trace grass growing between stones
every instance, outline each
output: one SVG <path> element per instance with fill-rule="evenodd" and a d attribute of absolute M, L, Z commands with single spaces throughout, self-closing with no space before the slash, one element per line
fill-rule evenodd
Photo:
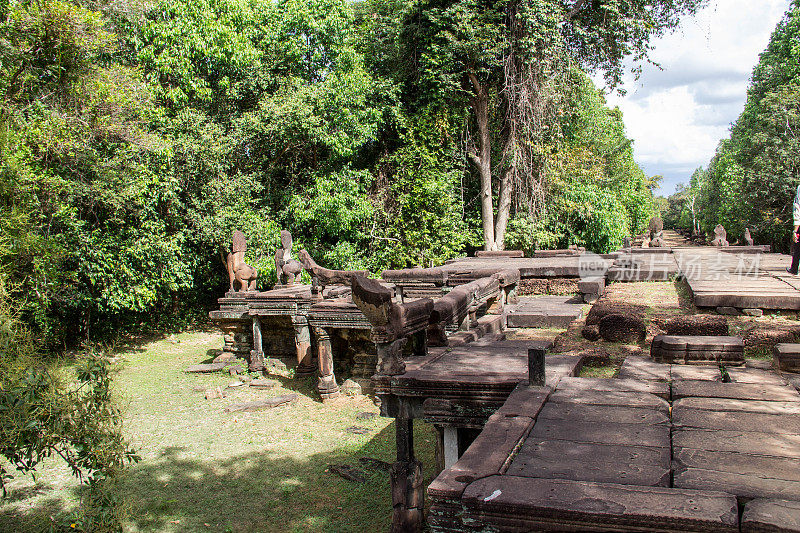
<path fill-rule="evenodd" d="M 388 472 L 362 466 L 358 459 L 368 457 L 391 463 L 394 457 L 394 431 L 392 420 L 361 413 L 377 414 L 378 409 L 367 396 L 345 397 L 320 404 L 311 378 L 300 380 L 276 377 L 280 385 L 268 391 L 242 387 L 227 390 L 227 398 L 207 401 L 197 388 L 226 387 L 233 379 L 227 374 L 187 374 L 183 371 L 188 365 L 207 361 L 222 342 L 220 336 L 206 333 L 185 333 L 172 340 L 161 340 L 119 354 L 120 371 L 115 381 L 116 392 L 125 415 L 125 433 L 143 459 L 122 478 L 119 489 L 128 502 L 132 514 L 124 530 L 133 532 L 238 531 L 386 531 L 391 521 L 391 501 Z M 15 495 L 0 507 L 0 531 L 41 531 L 49 518 L 75 505 L 77 483 L 54 460 L 43 469 L 37 482 L 27 478 L 17 480 L 12 488 Z M 435 434 L 430 426 L 419 422 L 415 427 L 416 454 L 424 464 L 425 486 L 431 482 L 434 462 Z M 300 394 L 295 404 L 252 413 L 223 413 L 225 406 L 293 392 Z M 328 469 L 328 464 L 343 464 L 363 470 L 366 481 L 361 483 L 346 480 Z"/>

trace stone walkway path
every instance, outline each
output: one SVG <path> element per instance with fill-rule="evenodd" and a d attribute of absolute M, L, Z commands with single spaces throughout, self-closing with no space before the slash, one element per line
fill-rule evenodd
<path fill-rule="evenodd" d="M 470 531 L 495 528 L 500 531 L 542 530 L 641 531 L 732 531 L 800 531 L 800 418 L 800 394 L 774 372 L 745 368 L 729 370 L 730 382 L 723 382 L 718 367 L 658 364 L 645 357 L 628 357 L 616 379 L 562 378 L 552 393 L 545 388 L 517 387 L 504 407 L 489 422 L 477 441 L 452 468 L 443 472 L 430 487 L 431 506 L 430 521 L 433 531 Z M 739 507 L 745 511 L 740 522 Z"/>

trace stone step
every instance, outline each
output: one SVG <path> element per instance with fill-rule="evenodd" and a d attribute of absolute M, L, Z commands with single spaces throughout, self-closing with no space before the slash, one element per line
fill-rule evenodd
<path fill-rule="evenodd" d="M 651 346 L 651 357 L 658 362 L 677 364 L 715 364 L 719 363 L 736 364 L 744 364 L 744 344 L 741 337 L 727 336 L 698 336 L 676 335 L 657 335 L 653 340 Z"/>
<path fill-rule="evenodd" d="M 774 346 L 773 356 L 774 366 L 780 370 L 786 372 L 800 372 L 800 344 L 790 343 L 780 343 Z"/>

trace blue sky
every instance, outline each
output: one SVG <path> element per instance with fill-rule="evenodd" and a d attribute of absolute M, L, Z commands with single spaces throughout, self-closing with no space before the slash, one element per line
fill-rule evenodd
<path fill-rule="evenodd" d="M 678 183 L 687 182 L 695 168 L 707 165 L 721 139 L 728 136 L 730 125 L 742 111 L 751 74 L 760 54 L 767 46 L 771 33 L 789 6 L 790 0 L 712 0 L 696 17 L 686 18 L 676 32 L 655 41 L 651 58 L 664 69 L 645 64 L 641 77 L 635 81 L 631 75 L 625 82 L 626 96 L 621 97 L 615 93 L 608 95 L 609 105 L 618 106 L 623 112 L 628 137 L 634 139 L 635 159 L 648 175 L 663 175 L 664 180 L 659 194 L 670 195 Z M 596 76 L 594 81 L 602 87 L 601 78 Z"/>

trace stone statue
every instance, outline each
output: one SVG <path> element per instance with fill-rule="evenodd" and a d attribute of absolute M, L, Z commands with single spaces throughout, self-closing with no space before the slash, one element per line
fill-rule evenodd
<path fill-rule="evenodd" d="M 285 230 L 280 231 L 281 247 L 276 251 L 275 255 L 276 273 L 278 277 L 278 283 L 285 285 L 293 285 L 303 269 L 303 265 L 298 261 L 292 258 L 291 255 L 293 240 L 290 232 Z"/>
<path fill-rule="evenodd" d="M 649 221 L 648 246 L 656 248 L 661 248 L 666 246 L 663 237 L 663 220 L 659 217 L 654 217 Z"/>
<path fill-rule="evenodd" d="M 245 234 L 238 230 L 233 233 L 232 240 L 232 252 L 228 254 L 226 262 L 229 275 L 230 287 L 230 292 L 236 292 L 235 285 L 236 281 L 239 285 L 239 291 L 256 291 L 256 286 L 257 270 L 244 262 L 244 255 L 247 248 Z"/>
<path fill-rule="evenodd" d="M 712 246 L 725 247 L 729 246 L 729 242 L 727 240 L 727 233 L 724 227 L 719 223 L 714 230 L 715 237 L 711 244 Z"/>
<path fill-rule="evenodd" d="M 749 228 L 745 228 L 744 233 L 744 240 L 747 246 L 754 246 L 754 240 L 751 235 Z"/>

